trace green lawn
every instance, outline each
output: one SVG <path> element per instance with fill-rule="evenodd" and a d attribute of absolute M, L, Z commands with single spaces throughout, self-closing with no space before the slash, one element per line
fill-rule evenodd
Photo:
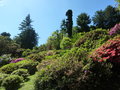
<path fill-rule="evenodd" d="M 4 88 L 0 87 L 0 90 L 6 90 Z"/>
<path fill-rule="evenodd" d="M 17 90 L 34 90 L 34 80 L 36 75 L 33 75 L 28 77 L 30 80 L 24 83 L 23 82 L 23 86 Z M 1 89 L 0 88 L 0 90 L 1 90 Z"/>

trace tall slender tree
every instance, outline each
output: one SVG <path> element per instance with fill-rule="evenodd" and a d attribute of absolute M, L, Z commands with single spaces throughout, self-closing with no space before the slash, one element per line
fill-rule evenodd
<path fill-rule="evenodd" d="M 28 14 L 26 18 L 25 17 L 25 21 L 24 19 L 23 21 L 20 25 L 19 30 L 21 30 L 21 33 L 19 35 L 19 39 L 18 39 L 22 48 L 31 49 L 35 46 L 37 45 L 38 41 L 38 36 L 31 24 L 32 22 L 31 17 L 30 19 L 30 14 Z"/>
<path fill-rule="evenodd" d="M 67 29 L 68 37 L 72 37 L 72 30 L 73 24 L 72 17 L 73 15 L 72 10 L 68 10 L 66 13 L 67 18 L 66 21 L 66 25 Z"/>

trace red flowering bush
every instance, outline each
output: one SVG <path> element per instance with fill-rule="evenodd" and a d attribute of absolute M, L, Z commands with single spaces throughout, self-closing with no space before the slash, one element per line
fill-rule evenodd
<path fill-rule="evenodd" d="M 19 58 L 14 60 L 13 60 L 9 63 L 16 63 L 20 61 L 25 60 L 24 58 Z"/>
<path fill-rule="evenodd" d="M 109 40 L 99 48 L 92 53 L 91 58 L 93 58 L 94 61 L 102 62 L 105 61 L 117 63 L 120 63 L 120 37 L 118 37 L 112 40 Z"/>

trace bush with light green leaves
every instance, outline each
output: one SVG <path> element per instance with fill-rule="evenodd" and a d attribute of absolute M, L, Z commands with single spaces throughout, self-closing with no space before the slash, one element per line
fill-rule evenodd
<path fill-rule="evenodd" d="M 61 42 L 60 44 L 60 48 L 63 49 L 70 49 L 72 47 L 72 43 L 70 38 L 66 37 L 64 37 Z"/>

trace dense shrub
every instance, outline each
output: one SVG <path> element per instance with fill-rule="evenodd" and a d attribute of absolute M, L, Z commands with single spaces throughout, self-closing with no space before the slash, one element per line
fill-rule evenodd
<path fill-rule="evenodd" d="M 25 79 L 27 79 L 27 78 L 29 75 L 29 73 L 27 69 L 19 69 L 14 71 L 10 74 L 13 75 L 17 75 L 21 76 Z"/>
<path fill-rule="evenodd" d="M 89 61 L 83 60 L 82 60 L 79 62 L 69 60 L 65 59 L 64 58 L 64 62 L 63 60 L 58 60 L 50 62 L 45 61 L 44 64 L 41 63 L 38 68 L 39 68 L 38 76 L 36 78 L 35 82 L 35 86 L 36 90 L 104 90 L 108 89 L 113 90 L 118 90 L 119 85 L 119 81 L 116 81 L 117 79 L 119 80 L 120 78 L 118 78 L 116 79 L 114 75 L 111 70 L 112 66 L 110 63 L 99 62 L 95 62 L 92 60 L 87 60 Z"/>
<path fill-rule="evenodd" d="M 72 43 L 70 38 L 66 37 L 64 37 L 61 42 L 60 44 L 60 48 L 63 49 L 70 49 L 72 47 Z"/>
<path fill-rule="evenodd" d="M 68 85 L 69 85 L 75 81 L 77 77 L 76 78 L 77 74 L 79 76 L 81 71 L 81 67 L 79 63 L 77 65 L 77 63 L 75 64 L 74 62 L 70 64 L 64 63 L 62 65 L 62 63 L 59 65 L 55 63 L 57 62 L 52 62 L 52 64 L 46 66 L 46 68 L 41 68 L 41 70 L 39 72 L 37 77 L 36 78 L 35 85 L 35 89 L 38 90 L 70 90 L 68 89 Z"/>
<path fill-rule="evenodd" d="M 33 52 L 29 49 L 26 49 L 22 54 L 22 56 L 26 57 L 27 56 L 31 54 Z"/>
<path fill-rule="evenodd" d="M 13 54 L 15 51 L 16 53 L 16 51 L 19 47 L 19 45 L 17 44 L 12 40 L 8 37 L 0 36 L 0 55 L 7 54 Z"/>
<path fill-rule="evenodd" d="M 69 51 L 70 50 L 54 50 L 52 51 L 48 51 L 46 54 L 45 59 L 50 59 L 48 60 L 56 59 L 63 56 L 65 53 Z"/>
<path fill-rule="evenodd" d="M 46 51 L 47 49 L 47 48 L 46 44 L 43 44 L 39 46 L 39 51 Z"/>
<path fill-rule="evenodd" d="M 40 61 L 38 62 L 42 61 L 42 58 L 43 60 L 45 56 L 40 54 L 30 54 L 30 55 L 26 57 L 29 59 L 35 61 Z"/>
<path fill-rule="evenodd" d="M 24 60 L 15 64 L 19 67 L 17 68 L 23 68 L 28 70 L 29 74 L 34 74 L 36 71 L 37 70 L 36 67 L 38 64 L 38 62 L 30 60 Z"/>
<path fill-rule="evenodd" d="M 113 70 L 114 65 L 108 62 L 97 62 L 92 59 L 88 57 L 89 53 L 87 49 L 80 47 L 82 48 L 75 47 L 70 50 L 61 57 L 56 59 L 57 60 L 45 60 L 43 61 L 37 66 L 38 72 L 35 82 L 35 86 L 36 90 L 107 90 L 105 89 L 114 90 L 118 90 L 119 87 L 120 89 L 120 76 L 119 78 L 120 73 L 114 73 Z M 110 43 L 106 44 L 109 45 Z M 120 46 L 119 44 L 116 45 Z M 120 40 L 115 40 L 118 41 Z M 113 47 L 112 45 L 111 47 Z M 94 54 L 93 55 L 94 57 Z"/>
<path fill-rule="evenodd" d="M 17 75 L 10 75 L 10 76 L 5 78 L 2 83 L 2 86 L 4 86 L 6 90 L 16 90 L 20 87 L 20 83 L 24 82 L 23 81 L 23 78 Z"/>
<path fill-rule="evenodd" d="M 79 78 L 78 82 L 74 84 L 73 89 L 74 90 L 74 89 L 87 90 L 106 90 L 108 89 L 113 90 L 117 90 L 115 84 L 113 84 L 114 79 L 112 78 L 112 74 L 111 70 L 112 66 L 110 63 L 103 63 L 95 62 L 91 61 L 82 68 L 83 69 L 83 73 Z"/>
<path fill-rule="evenodd" d="M 13 54 L 12 52 L 12 57 L 14 57 L 18 58 L 22 57 L 22 54 L 25 50 L 26 49 L 18 48 L 17 49 Z"/>
<path fill-rule="evenodd" d="M 13 63 L 9 63 L 11 64 L 4 65 L 4 66 L 0 68 L 0 73 L 10 74 L 11 73 L 15 70 L 19 68 L 18 67 L 17 64 Z"/>
<path fill-rule="evenodd" d="M 85 35 L 85 32 L 79 32 L 81 33 L 77 33 L 73 34 L 73 35 L 71 39 L 72 43 L 74 43 L 80 38 L 84 35 Z"/>
<path fill-rule="evenodd" d="M 76 47 L 72 48 L 68 53 L 65 53 L 62 57 L 63 61 L 65 59 L 69 59 L 67 60 L 71 62 L 74 61 L 80 61 L 85 59 L 88 54 L 88 52 L 86 48 L 81 48 Z"/>
<path fill-rule="evenodd" d="M 82 74 L 82 66 L 84 65 L 80 63 L 83 63 L 81 62 L 87 60 L 83 57 L 87 55 L 87 51 L 85 49 L 79 48 L 75 47 L 77 48 L 74 48 L 67 53 L 65 54 L 61 57 L 55 60 L 51 60 L 43 61 L 37 66 L 37 68 L 39 72 L 37 78 L 36 76 L 35 86 L 36 90 L 44 90 L 42 89 L 49 90 L 68 90 L 73 87 L 72 84 L 73 83 L 77 82 L 78 76 L 79 78 Z"/>
<path fill-rule="evenodd" d="M 30 74 L 34 74 L 36 71 L 37 70 L 36 67 L 38 64 L 39 63 L 31 60 L 24 60 L 22 61 L 21 61 L 17 63 L 12 63 L 5 65 L 4 66 L 0 68 L 0 72 L 3 73 L 9 74 L 13 72 L 13 71 L 21 68 L 26 69 L 27 69 Z"/>
<path fill-rule="evenodd" d="M 94 61 L 98 61 L 101 62 L 106 61 L 116 63 L 120 63 L 120 37 L 116 37 L 118 38 L 115 38 L 111 40 L 109 40 L 104 44 L 93 52 L 92 51 L 92 56 L 90 57 L 94 59 Z"/>
<path fill-rule="evenodd" d="M 83 36 L 78 39 L 75 43 L 74 46 L 77 47 L 82 47 L 88 49 L 90 51 L 94 49 L 99 47 L 100 46 L 110 38 L 110 36 L 108 34 L 107 30 L 97 29 L 98 30 L 94 30 L 87 33 Z"/>
<path fill-rule="evenodd" d="M 113 28 L 110 29 L 109 34 L 111 35 L 120 34 L 120 24 L 116 24 Z"/>
<path fill-rule="evenodd" d="M 9 76 L 9 74 L 6 74 L 0 73 L 0 87 L 2 83 L 2 82 L 5 78 Z"/>
<path fill-rule="evenodd" d="M 8 54 L 4 54 L 6 55 L 2 55 L 0 58 L 0 67 L 9 63 L 11 59 L 10 55 Z"/>

